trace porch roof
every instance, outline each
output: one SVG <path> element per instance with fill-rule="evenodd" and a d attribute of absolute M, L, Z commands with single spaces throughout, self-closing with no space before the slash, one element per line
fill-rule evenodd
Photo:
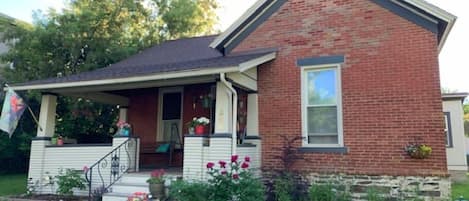
<path fill-rule="evenodd" d="M 15 90 L 31 90 L 35 89 L 48 90 L 74 87 L 95 86 L 113 84 L 119 84 L 178 78 L 218 74 L 225 72 L 241 72 L 271 60 L 275 58 L 276 49 L 264 49 L 227 55 L 223 55 L 215 49 L 209 47 L 209 43 L 217 36 L 207 36 L 169 41 L 147 49 L 122 61 L 104 68 L 63 77 L 51 78 L 10 85 Z"/>

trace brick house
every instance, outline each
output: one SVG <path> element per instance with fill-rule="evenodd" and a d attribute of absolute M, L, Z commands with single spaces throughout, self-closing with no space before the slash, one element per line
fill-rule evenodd
<path fill-rule="evenodd" d="M 316 181 L 324 177 L 341 180 L 352 185 L 361 184 L 384 187 L 392 194 L 418 184 L 426 197 L 447 198 L 450 188 L 446 161 L 445 142 L 439 76 L 438 55 L 457 17 L 421 0 L 353 0 L 330 1 L 308 0 L 260 0 L 227 30 L 219 35 L 169 41 L 146 50 L 114 65 L 93 71 L 66 77 L 35 81 L 11 86 L 15 90 L 39 90 L 43 93 L 40 120 L 43 130 L 38 130 L 38 136 L 32 143 L 29 177 L 41 183 L 46 171 L 54 172 L 57 164 L 47 162 L 52 158 L 62 158 L 62 167 L 79 168 L 86 164 L 90 166 L 107 153 L 124 145 L 135 148 L 126 161 L 132 163 L 119 175 L 168 161 L 165 154 L 154 154 L 154 149 L 169 141 L 171 145 L 169 164 L 182 167 L 183 178 L 205 179 L 205 162 L 226 159 L 232 154 L 249 155 L 254 157 L 255 166 L 267 170 L 282 169 L 277 157 L 286 138 L 304 137 L 294 145 L 307 160 L 295 161 L 293 169 L 309 173 L 311 180 Z M 83 97 L 96 101 L 120 106 L 120 118 L 131 123 L 133 136 L 140 139 L 134 144 L 127 138 L 115 138 L 110 145 L 50 145 L 50 138 L 54 133 L 56 100 L 58 95 Z M 425 143 L 433 148 L 430 158 L 414 160 L 403 151 L 406 145 L 414 142 Z M 184 123 L 202 115 L 212 120 L 204 135 L 185 135 L 188 128 Z M 72 161 L 66 161 L 74 153 L 81 153 Z"/>

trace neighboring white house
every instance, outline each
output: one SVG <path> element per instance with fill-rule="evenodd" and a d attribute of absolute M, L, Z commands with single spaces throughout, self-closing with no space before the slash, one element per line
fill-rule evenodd
<path fill-rule="evenodd" d="M 464 172 L 464 173 L 468 171 L 468 166 L 466 158 L 467 149 L 466 140 L 467 142 L 464 132 L 464 123 L 463 116 L 464 118 L 463 103 L 464 99 L 469 95 L 468 93 L 448 93 L 442 95 L 443 103 L 443 110 L 445 118 L 445 130 L 447 146 L 447 149 L 446 149 L 448 169 L 451 174 L 456 174 L 459 172 Z"/>
<path fill-rule="evenodd" d="M 466 137 L 466 155 L 469 155 L 469 145 L 468 147 L 469 143 L 469 137 Z"/>

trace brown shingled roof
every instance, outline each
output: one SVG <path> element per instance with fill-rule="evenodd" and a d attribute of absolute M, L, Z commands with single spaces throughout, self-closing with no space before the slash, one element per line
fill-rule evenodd
<path fill-rule="evenodd" d="M 272 49 L 241 53 L 224 56 L 216 50 L 209 47 L 210 42 L 217 36 L 206 36 L 204 37 L 199 37 L 169 41 L 163 43 L 152 47 L 145 50 L 124 60 L 110 66 L 87 72 L 80 73 L 69 76 L 32 81 L 24 83 L 11 85 L 14 86 L 23 86 L 62 83 L 110 79 L 134 77 L 155 74 L 182 71 L 196 70 L 210 68 L 220 68 L 237 66 L 242 63 L 265 55 L 274 52 Z"/>

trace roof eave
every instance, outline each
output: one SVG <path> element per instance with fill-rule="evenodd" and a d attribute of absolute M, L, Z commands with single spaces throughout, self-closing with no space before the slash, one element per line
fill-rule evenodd
<path fill-rule="evenodd" d="M 443 48 L 447 38 L 457 18 L 457 17 L 450 13 L 440 8 L 422 0 L 391 0 L 395 3 L 401 1 L 416 7 L 434 16 L 440 20 L 447 23 L 442 32 L 438 42 L 438 52 L 441 52 L 442 48 Z M 245 21 L 249 19 L 251 15 L 255 14 L 257 9 L 259 9 L 269 0 L 259 0 L 250 8 L 239 18 L 225 31 L 216 38 L 209 46 L 216 49 L 225 54 L 225 46 L 230 43 L 234 39 L 229 39 L 229 37 L 237 38 L 240 33 L 233 35 L 233 32 L 243 25 Z"/>
<path fill-rule="evenodd" d="M 248 19 L 250 15 L 251 15 L 264 4 L 264 3 L 269 0 L 259 0 L 256 2 L 233 23 L 222 33 L 217 37 L 215 39 L 210 45 L 211 48 L 218 49 L 218 48 L 224 40 L 246 20 Z"/>
<path fill-rule="evenodd" d="M 439 42 L 438 49 L 440 53 L 442 49 L 443 48 L 447 38 L 457 19 L 458 18 L 454 15 L 434 5 L 422 0 L 402 0 L 405 2 L 417 7 L 442 20 L 446 22 L 447 24 L 446 28 L 445 29 Z"/>
<path fill-rule="evenodd" d="M 151 75 L 137 76 L 121 78 L 117 78 L 94 80 L 82 81 L 68 82 L 58 83 L 36 84 L 27 85 L 19 86 L 9 86 L 9 88 L 19 91 L 26 90 L 52 90 L 69 88 L 78 87 L 85 87 L 105 85 L 135 83 L 161 80 L 193 77 L 198 76 L 217 75 L 221 73 L 243 72 L 259 65 L 270 61 L 276 58 L 276 52 L 270 52 L 244 62 L 235 65 L 223 67 L 201 67 L 197 69 L 193 70 L 178 71 L 172 72 L 160 73 Z"/>
<path fill-rule="evenodd" d="M 459 92 L 461 93 L 446 93 L 442 94 L 442 99 L 445 100 L 452 100 L 456 99 L 459 100 L 464 101 L 464 100 L 468 95 L 469 97 L 469 93 L 463 92 Z"/>

